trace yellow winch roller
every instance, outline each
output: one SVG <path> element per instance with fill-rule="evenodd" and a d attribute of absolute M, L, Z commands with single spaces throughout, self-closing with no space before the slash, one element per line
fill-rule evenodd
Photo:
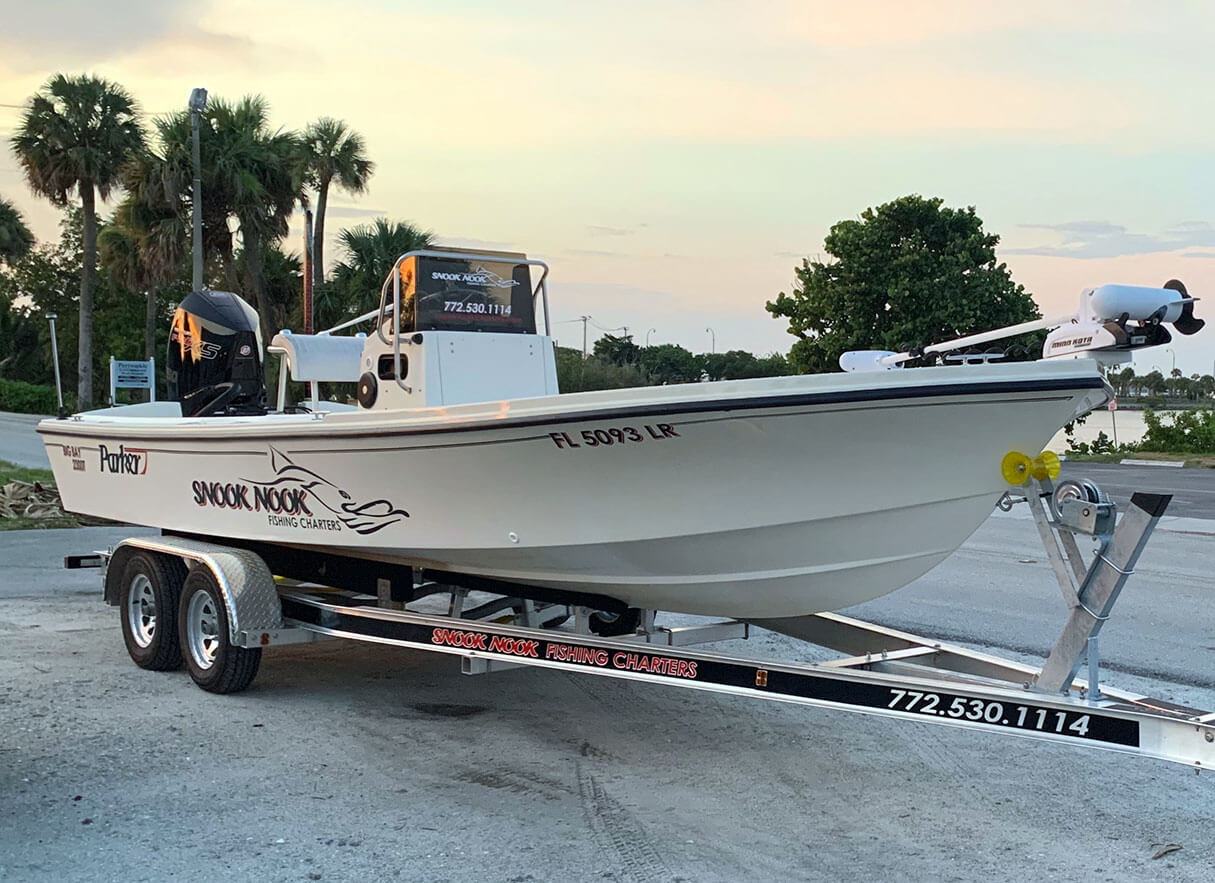
<path fill-rule="evenodd" d="M 1031 478 L 1041 481 L 1058 477 L 1061 469 L 1061 462 L 1058 456 L 1050 451 L 1043 451 L 1036 457 L 1031 459 L 1028 455 L 1018 451 L 1011 451 L 1003 457 L 1001 464 L 1001 474 L 1011 486 L 1020 487 L 1026 485 Z"/>
<path fill-rule="evenodd" d="M 1043 451 L 1037 457 L 1033 459 L 1030 472 L 1032 477 L 1038 481 L 1042 481 L 1048 478 L 1053 480 L 1059 476 L 1061 469 L 1061 462 L 1059 457 L 1051 451 Z"/>
<path fill-rule="evenodd" d="M 1001 463 L 1001 473 L 1008 484 L 1017 487 L 1025 486 L 1030 480 L 1033 461 L 1026 454 L 1016 451 L 1010 451 L 1004 457 Z"/>

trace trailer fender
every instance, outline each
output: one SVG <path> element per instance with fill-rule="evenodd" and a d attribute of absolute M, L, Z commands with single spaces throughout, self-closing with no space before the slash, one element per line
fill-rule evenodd
<path fill-rule="evenodd" d="M 273 576 L 262 557 L 250 551 L 192 539 L 165 536 L 128 538 L 117 545 L 110 555 L 104 582 L 105 600 L 112 605 L 118 603 L 121 579 L 127 558 L 137 549 L 183 558 L 190 568 L 205 567 L 211 571 L 222 593 L 230 628 L 229 641 L 236 646 L 256 646 L 260 634 L 281 630 L 283 626 L 281 605 Z"/>

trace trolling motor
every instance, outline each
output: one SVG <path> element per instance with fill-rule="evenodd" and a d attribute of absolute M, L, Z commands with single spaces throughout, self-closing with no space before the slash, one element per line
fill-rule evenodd
<path fill-rule="evenodd" d="M 1205 326 L 1204 320 L 1194 317 L 1193 306 L 1197 299 L 1189 296 L 1184 283 L 1170 279 L 1162 288 L 1110 284 L 1084 289 L 1080 297 L 1080 306 L 1075 314 L 1036 320 L 899 353 L 877 350 L 851 351 L 839 356 L 840 367 L 847 372 L 875 371 L 901 367 L 904 362 L 927 355 L 945 353 L 1039 330 L 1052 329 L 1043 346 L 1043 358 L 1091 358 L 1102 364 L 1118 364 L 1130 361 L 1132 350 L 1168 344 L 1173 338 L 1163 324 L 1170 324 L 1182 335 L 1192 335 Z"/>

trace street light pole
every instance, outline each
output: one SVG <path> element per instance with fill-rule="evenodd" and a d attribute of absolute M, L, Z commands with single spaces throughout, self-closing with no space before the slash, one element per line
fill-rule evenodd
<path fill-rule="evenodd" d="M 652 332 L 656 330 L 655 328 L 651 328 L 647 330 L 645 337 L 645 346 L 648 347 L 649 345 L 649 337 Z"/>
<path fill-rule="evenodd" d="M 200 87 L 192 90 L 188 105 L 191 118 L 193 171 L 194 173 L 192 199 L 193 211 L 193 267 L 192 290 L 203 290 L 202 206 L 201 167 L 199 124 L 200 113 L 205 109 L 207 100 L 207 90 Z"/>
<path fill-rule="evenodd" d="M 715 333 L 712 328 L 706 327 L 705 331 L 711 335 L 711 353 L 715 353 Z"/>

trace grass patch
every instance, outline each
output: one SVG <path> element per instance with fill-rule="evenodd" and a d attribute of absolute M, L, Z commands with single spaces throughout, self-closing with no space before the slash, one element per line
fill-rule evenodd
<path fill-rule="evenodd" d="M 6 531 L 78 528 L 84 526 L 74 515 L 66 514 L 60 518 L 0 517 L 0 532 Z"/>
<path fill-rule="evenodd" d="M 18 480 L 32 483 L 36 482 L 44 484 L 54 484 L 53 472 L 48 469 L 22 467 L 8 461 L 0 460 L 0 487 L 12 480 Z"/>
<path fill-rule="evenodd" d="M 1066 452 L 1066 460 L 1073 462 L 1111 463 L 1119 463 L 1124 459 L 1168 461 L 1184 461 L 1187 468 L 1215 468 L 1215 454 L 1205 455 L 1197 455 L 1190 453 L 1133 451 L 1129 452 L 1090 454 L 1081 454 L 1073 452 Z"/>

